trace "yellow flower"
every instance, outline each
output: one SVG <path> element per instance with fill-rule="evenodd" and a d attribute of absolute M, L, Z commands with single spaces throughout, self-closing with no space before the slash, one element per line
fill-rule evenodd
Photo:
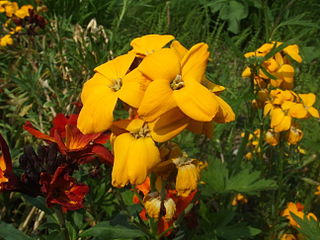
<path fill-rule="evenodd" d="M 152 218 L 158 219 L 160 214 L 161 206 L 161 201 L 159 193 L 155 192 L 153 192 L 146 195 L 143 200 L 144 206 L 148 215 Z M 173 199 L 169 198 L 164 200 L 164 207 L 165 213 L 164 218 L 166 221 L 170 221 L 174 217 L 176 210 L 176 205 Z"/>
<path fill-rule="evenodd" d="M 320 196 L 320 186 L 317 186 L 317 191 L 313 193 L 316 195 Z"/>
<path fill-rule="evenodd" d="M 273 129 L 269 129 L 265 134 L 265 140 L 269 145 L 274 146 L 278 145 L 279 143 L 279 139 L 280 135 L 279 133 L 274 131 Z"/>
<path fill-rule="evenodd" d="M 176 166 L 178 170 L 177 176 L 176 179 L 176 189 L 178 193 L 179 196 L 186 197 L 193 191 L 197 189 L 197 187 L 200 177 L 200 173 L 201 163 L 197 160 L 188 158 L 188 157 L 184 152 L 183 156 L 173 159 L 173 161 Z"/>
<path fill-rule="evenodd" d="M 4 7 L 7 17 L 12 17 L 19 8 L 17 3 L 15 2 L 10 2 L 6 4 L 5 3 Z"/>
<path fill-rule="evenodd" d="M 125 128 L 126 132 L 117 136 L 114 141 L 114 165 L 112 171 L 112 185 L 116 187 L 124 187 L 127 183 L 136 184 L 140 184 L 144 182 L 150 170 L 160 162 L 160 154 L 158 149 L 150 135 L 150 131 L 146 123 L 140 119 L 135 119 L 130 121 Z"/>
<path fill-rule="evenodd" d="M 307 118 L 311 116 L 317 118 L 319 118 L 319 113 L 317 109 L 313 107 L 314 102 L 315 104 L 316 98 L 315 94 L 311 93 L 307 94 L 298 94 L 301 100 L 301 103 L 298 103 L 293 107 L 292 112 L 293 117 L 298 118 Z"/>
<path fill-rule="evenodd" d="M 298 128 L 294 125 L 292 125 L 289 130 L 287 138 L 288 138 L 287 140 L 289 144 L 293 144 L 294 145 L 301 141 L 302 137 L 303 139 L 303 134 L 302 130 Z"/>
<path fill-rule="evenodd" d="M 24 5 L 14 13 L 15 17 L 16 15 L 17 17 L 22 19 L 28 16 L 29 16 L 29 10 L 32 10 L 33 8 L 33 6 L 31 5 Z"/>
<path fill-rule="evenodd" d="M 174 36 L 170 35 L 169 35 L 149 34 L 151 35 L 147 35 L 133 39 L 130 44 L 133 48 L 133 50 L 132 50 L 137 56 L 142 58 L 159 50 L 165 46 L 168 43 L 174 39 Z"/>
<path fill-rule="evenodd" d="M 13 39 L 12 39 L 10 34 L 8 34 L 6 35 L 0 39 L 0 46 L 3 47 L 10 45 L 14 44 L 13 43 Z"/>
<path fill-rule="evenodd" d="M 280 239 L 281 240 L 297 240 L 297 238 L 292 234 L 283 234 Z"/>
<path fill-rule="evenodd" d="M 237 204 L 242 203 L 244 204 L 248 203 L 248 199 L 243 195 L 239 193 L 233 198 L 231 205 L 234 206 L 239 205 Z"/>
<path fill-rule="evenodd" d="M 136 69 L 128 73 L 128 70 L 135 56 L 131 53 L 120 56 L 99 66 L 95 69 L 96 73 L 93 77 L 85 83 L 81 95 L 83 106 L 79 115 L 78 122 L 78 127 L 82 133 L 86 134 L 91 133 L 96 133 L 104 131 L 111 126 L 113 119 L 113 112 L 117 102 L 118 98 L 133 107 L 137 108 L 140 104 L 146 87 L 149 81 Z"/>
<path fill-rule="evenodd" d="M 270 79 L 260 68 L 258 75 L 259 76 L 255 76 L 255 83 L 261 88 L 266 87 L 267 82 L 265 81 L 270 81 L 270 84 L 275 87 L 280 87 L 286 89 L 292 89 L 293 85 L 294 69 L 290 64 L 288 60 L 284 55 L 289 55 L 293 59 L 298 62 L 302 61 L 301 57 L 299 54 L 299 50 L 297 45 L 290 45 L 282 50 L 283 51 L 278 52 L 272 57 L 263 62 L 262 65 L 269 73 L 278 79 Z M 250 52 L 245 54 L 245 58 L 256 57 L 263 57 L 267 55 L 273 48 L 280 46 L 283 42 L 273 42 L 264 44 L 254 52 Z M 251 77 L 251 70 L 248 66 L 242 73 L 242 77 Z"/>
<path fill-rule="evenodd" d="M 289 220 L 290 225 L 294 227 L 299 227 L 299 224 L 295 221 L 291 215 L 291 213 L 292 213 L 302 219 L 304 218 L 305 214 L 303 211 L 304 207 L 301 203 L 297 203 L 289 202 L 286 209 L 283 211 L 281 215 L 285 217 Z M 307 216 L 308 220 L 311 217 L 315 220 L 317 221 L 317 217 L 312 213 L 308 213 Z"/>
<path fill-rule="evenodd" d="M 219 109 L 219 105 L 217 101 L 213 96 L 211 92 L 200 83 L 203 78 L 206 67 L 209 54 L 207 44 L 200 43 L 193 46 L 183 58 L 181 61 L 173 49 L 162 49 L 146 57 L 139 66 L 138 69 L 152 81 L 146 91 L 144 97 L 138 110 L 139 115 L 143 117 L 147 121 L 154 121 L 163 114 L 177 107 L 186 115 L 192 119 L 198 121 L 202 121 L 206 122 L 211 121 Z"/>

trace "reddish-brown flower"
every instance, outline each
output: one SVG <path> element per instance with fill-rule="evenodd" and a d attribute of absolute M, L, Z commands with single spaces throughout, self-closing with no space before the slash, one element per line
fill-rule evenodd
<path fill-rule="evenodd" d="M 40 180 L 41 190 L 45 196 L 48 207 L 51 207 L 52 205 L 57 204 L 61 206 L 63 211 L 72 210 L 76 210 L 84 207 L 83 203 L 85 196 L 89 191 L 89 187 L 86 185 L 81 183 L 77 184 L 75 179 L 70 176 L 66 167 L 65 166 L 58 167 L 53 176 L 45 172 L 41 173 Z"/>
<path fill-rule="evenodd" d="M 113 156 L 109 150 L 102 145 L 102 144 L 106 143 L 110 136 L 110 134 L 103 133 L 89 134 L 82 134 L 77 127 L 77 121 L 78 115 L 73 114 L 69 117 L 67 117 L 62 114 L 58 114 L 53 121 L 53 127 L 50 132 L 50 136 L 39 131 L 34 128 L 31 123 L 27 121 L 24 125 L 23 128 L 30 133 L 36 137 L 51 142 L 57 143 L 59 147 L 59 151 L 63 154 L 68 156 L 75 161 L 82 164 L 92 161 L 96 156 L 103 162 L 109 164 L 113 164 Z"/>

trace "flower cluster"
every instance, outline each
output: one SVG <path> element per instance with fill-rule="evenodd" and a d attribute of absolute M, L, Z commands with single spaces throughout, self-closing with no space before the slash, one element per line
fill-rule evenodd
<path fill-rule="evenodd" d="M 38 30 L 38 28 L 44 28 L 47 22 L 43 16 L 39 15 L 40 12 L 46 11 L 46 6 L 42 5 L 37 7 L 36 9 L 30 4 L 19 7 L 17 2 L 13 2 L 6 0 L 0 0 L 0 13 L 4 13 L 7 19 L 3 25 L 3 29 L 4 35 L 0 39 L 0 47 L 4 47 L 13 44 L 13 40 L 12 36 L 26 33 L 27 34 L 35 34 Z"/>
<path fill-rule="evenodd" d="M 234 120 L 235 116 L 231 108 L 218 94 L 225 88 L 212 83 L 206 78 L 205 73 L 209 56 L 208 45 L 204 43 L 199 43 L 188 49 L 170 35 L 159 35 L 154 34 L 136 38 L 131 42 L 132 50 L 125 54 L 117 57 L 95 68 L 95 75 L 85 83 L 81 95 L 83 106 L 79 115 L 78 128 L 85 134 L 99 133 L 111 129 L 112 134 L 111 139 L 114 155 L 114 163 L 112 171 L 112 185 L 116 187 L 123 187 L 128 184 L 139 185 L 144 183 L 150 174 L 152 174 L 151 190 L 144 192 L 143 202 L 149 217 L 170 220 L 175 219 L 178 211 L 176 207 L 177 199 L 186 198 L 195 193 L 200 177 L 200 170 L 205 164 L 198 160 L 191 158 L 170 140 L 184 130 L 188 130 L 198 134 L 203 134 L 210 138 L 212 134 L 213 122 L 226 123 Z M 116 105 L 121 106 L 128 112 L 127 118 L 115 120 L 113 116 Z"/>
<path fill-rule="evenodd" d="M 298 124 L 294 119 L 306 119 L 312 117 L 319 118 L 319 113 L 317 109 L 313 107 L 317 97 L 313 93 L 303 94 L 298 94 L 291 90 L 294 86 L 294 69 L 290 61 L 292 59 L 300 63 L 303 60 L 299 54 L 299 49 L 297 45 L 290 45 L 283 48 L 281 42 L 265 43 L 254 52 L 245 53 L 246 58 L 253 62 L 242 73 L 242 77 L 251 77 L 254 84 L 255 90 L 257 97 L 253 102 L 255 107 L 263 109 L 264 116 L 270 116 L 270 129 L 266 132 L 265 137 L 266 142 L 273 146 L 278 145 L 280 133 L 283 132 L 289 144 L 296 144 L 303 138 L 303 133 Z M 280 47 L 282 50 L 275 53 L 271 56 L 268 56 Z"/>
<path fill-rule="evenodd" d="M 283 211 L 281 215 L 287 218 L 289 221 L 290 226 L 295 227 L 299 227 L 299 225 L 294 219 L 292 216 L 292 214 L 293 214 L 302 219 L 303 219 L 305 215 L 308 219 L 311 217 L 315 220 L 317 220 L 317 218 L 312 212 L 305 214 L 303 210 L 304 210 L 304 206 L 300 203 L 299 202 L 297 203 L 289 202 L 286 209 Z"/>
<path fill-rule="evenodd" d="M 20 167 L 23 171 L 22 175 L 18 176 L 13 173 L 12 164 L 8 146 L 0 134 L 0 139 L 2 154 L 0 158 L 0 191 L 14 191 L 21 192 L 34 197 L 39 196 L 45 197 L 48 207 L 55 205 L 59 205 L 64 211 L 82 209 L 85 196 L 89 191 L 89 187 L 82 183 L 77 183 L 76 179 L 72 177 L 73 172 L 78 169 L 79 164 L 91 162 L 97 157 L 102 163 L 111 165 L 113 161 L 113 157 L 110 151 L 102 145 L 109 139 L 109 134 L 104 133 L 83 135 L 76 127 L 77 117 L 75 114 L 67 117 L 62 114 L 58 114 L 53 121 L 53 126 L 49 136 L 37 130 L 28 121 L 23 128 L 35 136 L 46 141 L 48 146 L 39 146 L 37 154 L 31 146 L 26 146 L 23 153 L 19 159 Z"/>

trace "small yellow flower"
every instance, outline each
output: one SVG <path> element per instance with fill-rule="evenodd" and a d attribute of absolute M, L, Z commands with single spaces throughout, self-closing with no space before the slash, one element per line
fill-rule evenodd
<path fill-rule="evenodd" d="M 283 234 L 280 239 L 281 240 L 297 240 L 297 238 L 292 234 Z"/>
<path fill-rule="evenodd" d="M 265 140 L 269 145 L 274 146 L 278 145 L 279 143 L 279 139 L 280 135 L 279 133 L 274 131 L 273 129 L 269 129 L 265 134 Z"/>
<path fill-rule="evenodd" d="M 301 141 L 302 137 L 303 139 L 303 134 L 302 130 L 298 128 L 294 125 L 290 127 L 288 134 L 288 138 L 287 140 L 289 144 L 293 144 L 294 145 Z"/>
<path fill-rule="evenodd" d="M 317 191 L 313 193 L 316 195 L 320 196 L 320 186 L 317 186 Z"/>
<path fill-rule="evenodd" d="M 7 17 L 12 17 L 19 8 L 17 3 L 15 2 L 10 2 L 6 4 L 5 3 L 4 7 Z"/>
<path fill-rule="evenodd" d="M 161 201 L 159 193 L 155 192 L 153 192 L 146 195 L 143 200 L 144 206 L 148 215 L 152 218 L 158 219 L 160 215 L 161 207 Z M 163 204 L 165 212 L 164 217 L 165 221 L 170 221 L 174 217 L 176 210 L 176 205 L 173 199 L 171 198 L 167 198 L 169 199 L 165 199 Z"/>
<path fill-rule="evenodd" d="M 176 178 L 176 189 L 178 193 L 179 196 L 186 197 L 193 191 L 197 189 L 197 187 L 200 177 L 201 162 L 195 159 L 190 159 L 184 152 L 183 156 L 173 159 L 173 161 L 176 166 L 178 170 L 178 172 Z"/>
<path fill-rule="evenodd" d="M 0 39 L 0 46 L 3 47 L 10 45 L 14 44 L 13 43 L 13 39 L 12 39 L 10 34 L 8 34 L 6 35 Z"/>
<path fill-rule="evenodd" d="M 293 107 L 292 112 L 292 116 L 296 118 L 307 118 L 311 116 L 317 118 L 319 118 L 319 113 L 317 109 L 313 107 L 314 102 L 315 104 L 316 98 L 315 94 L 311 93 L 307 94 L 298 94 L 301 100 L 301 103 L 298 103 Z"/>
<path fill-rule="evenodd" d="M 31 5 L 24 5 L 14 13 L 15 17 L 16 15 L 17 17 L 22 19 L 28 16 L 29 16 L 29 10 L 32 10 L 33 8 L 33 6 Z"/>
<path fill-rule="evenodd" d="M 231 205 L 234 206 L 238 205 L 240 203 L 244 204 L 248 203 L 248 199 L 243 195 L 239 193 L 233 198 Z"/>
<path fill-rule="evenodd" d="M 301 203 L 297 203 L 289 202 L 286 209 L 282 212 L 281 216 L 282 216 L 286 217 L 289 221 L 290 225 L 293 227 L 299 227 L 299 224 L 295 221 L 291 215 L 291 213 L 295 214 L 297 216 L 302 219 L 304 218 L 305 214 L 303 211 L 304 207 Z M 309 220 L 312 216 L 312 218 L 317 221 L 317 217 L 312 213 L 309 213 L 306 215 Z"/>

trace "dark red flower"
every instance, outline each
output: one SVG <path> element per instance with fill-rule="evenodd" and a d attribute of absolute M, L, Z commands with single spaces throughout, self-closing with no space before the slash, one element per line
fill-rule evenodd
<path fill-rule="evenodd" d="M 59 147 L 59 151 L 63 154 L 68 156 L 72 159 L 76 161 L 81 164 L 86 163 L 91 161 L 97 156 L 103 163 L 112 164 L 113 162 L 113 156 L 111 152 L 101 144 L 105 144 L 110 137 L 110 134 L 103 133 L 87 134 L 82 134 L 77 127 L 77 121 L 78 115 L 73 114 L 69 117 L 67 117 L 62 114 L 58 114 L 53 121 L 53 127 L 50 132 L 50 136 L 43 133 L 35 129 L 30 122 L 26 122 L 23 127 L 24 129 L 36 137 L 51 142 L 57 143 Z"/>
<path fill-rule="evenodd" d="M 63 211 L 72 210 L 76 210 L 84 207 L 83 204 L 85 196 L 89 191 L 89 187 L 86 185 L 81 183 L 77 184 L 75 179 L 70 176 L 66 167 L 61 166 L 58 167 L 53 176 L 45 172 L 41 173 L 40 180 L 41 190 L 45 196 L 48 207 L 50 207 L 55 204 L 61 205 Z"/>

